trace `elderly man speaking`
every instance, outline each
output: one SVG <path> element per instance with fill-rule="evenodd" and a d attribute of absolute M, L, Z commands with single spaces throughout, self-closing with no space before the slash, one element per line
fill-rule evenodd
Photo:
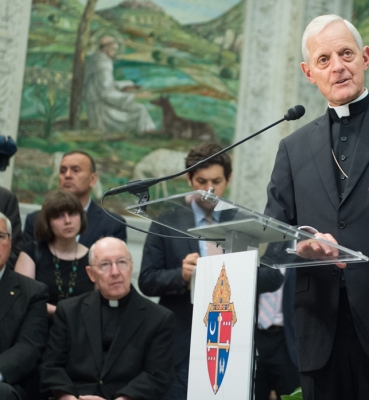
<path fill-rule="evenodd" d="M 140 296 L 131 285 L 132 265 L 131 255 L 125 243 L 119 239 L 108 237 L 97 241 L 90 249 L 90 265 L 86 267 L 90 279 L 97 284 L 99 290 L 60 302 L 57 308 L 50 337 L 41 368 L 42 390 L 52 390 L 57 400 L 94 400 L 117 399 L 121 400 L 142 399 L 152 400 L 161 398 L 169 387 L 174 374 L 172 351 L 174 316 L 170 311 Z"/>
<path fill-rule="evenodd" d="M 280 145 L 268 190 L 268 202 L 264 213 L 291 225 L 310 226 L 317 230 L 315 235 L 369 255 L 369 237 L 368 233 L 369 209 L 368 205 L 369 167 L 369 96 L 364 84 L 364 73 L 369 65 L 369 47 L 363 45 L 359 32 L 350 22 L 335 15 L 325 15 L 316 18 L 308 25 L 303 36 L 302 45 L 304 60 L 300 66 L 308 80 L 317 87 L 328 103 L 326 113 L 284 139 Z M 369 292 L 369 263 L 336 264 L 296 269 L 295 318 L 298 359 L 304 400 L 361 400 L 369 398 L 369 316 L 368 312 Z M 302 257 L 313 258 L 332 255 L 332 248 L 316 240 L 299 242 L 299 253 Z"/>

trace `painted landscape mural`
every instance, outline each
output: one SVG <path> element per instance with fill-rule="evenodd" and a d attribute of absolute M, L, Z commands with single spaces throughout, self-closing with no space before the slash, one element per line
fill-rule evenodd
<path fill-rule="evenodd" d="M 165 0 L 33 0 L 18 136 L 18 152 L 15 158 L 13 189 L 21 202 L 41 204 L 46 193 L 57 186 L 58 165 L 64 151 L 79 149 L 86 150 L 96 159 L 100 178 L 94 196 L 99 199 L 104 191 L 132 180 L 178 172 L 183 168 L 183 158 L 190 147 L 209 140 L 215 140 L 225 146 L 232 142 L 235 127 L 243 34 L 245 0 L 221 1 Z M 189 187 L 183 178 L 151 190 L 151 198 L 186 191 Z M 109 198 L 108 207 L 120 213 L 135 199 Z"/>

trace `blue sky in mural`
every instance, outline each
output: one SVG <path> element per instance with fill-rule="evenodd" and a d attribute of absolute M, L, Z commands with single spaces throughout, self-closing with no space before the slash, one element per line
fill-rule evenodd
<path fill-rule="evenodd" d="M 164 0 L 151 0 L 156 4 L 161 7 L 170 15 L 182 24 L 190 23 L 203 22 L 210 20 L 217 17 L 239 2 L 241 0 Z M 97 10 L 112 7 L 122 2 L 122 0 L 99 0 L 96 7 Z M 86 0 L 79 0 L 82 4 L 86 4 Z"/>

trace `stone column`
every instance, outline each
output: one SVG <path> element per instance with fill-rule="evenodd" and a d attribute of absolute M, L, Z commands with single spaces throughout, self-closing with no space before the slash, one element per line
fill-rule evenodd
<path fill-rule="evenodd" d="M 266 188 L 269 181 L 279 143 L 281 139 L 325 112 L 326 102 L 315 85 L 310 84 L 302 72 L 299 65 L 302 60 L 301 49 L 302 33 L 309 22 L 318 15 L 327 14 L 337 14 L 349 20 L 352 12 L 353 0 L 311 0 L 307 1 L 285 0 L 247 0 L 246 5 L 245 38 L 242 59 L 242 68 L 235 141 L 239 141 L 283 117 L 290 107 L 301 103 L 306 109 L 306 115 L 297 121 L 284 122 L 241 145 L 234 150 L 233 164 L 234 170 L 231 188 L 231 200 L 259 212 L 263 212 L 266 202 Z"/>
<path fill-rule="evenodd" d="M 25 64 L 28 35 L 32 0 L 1 0 L 0 3 L 0 111 L 0 134 L 6 136 L 10 136 L 16 141 L 17 135 L 21 97 Z M 0 172 L 0 185 L 10 189 L 13 171 L 13 159 L 5 172 Z"/>

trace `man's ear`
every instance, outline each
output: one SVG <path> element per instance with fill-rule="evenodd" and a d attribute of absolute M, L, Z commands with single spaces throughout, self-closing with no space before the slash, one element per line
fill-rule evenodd
<path fill-rule="evenodd" d="M 365 46 L 363 50 L 363 58 L 364 66 L 364 70 L 367 70 L 369 65 L 369 47 L 367 46 Z"/>
<path fill-rule="evenodd" d="M 228 187 L 231 182 L 232 178 L 232 174 L 230 174 L 227 181 L 227 185 Z"/>
<path fill-rule="evenodd" d="M 300 65 L 303 72 L 309 81 L 313 84 L 317 83 L 316 82 L 316 81 L 313 76 L 312 76 L 310 67 L 309 67 L 308 63 L 304 62 L 303 61 Z"/>
<path fill-rule="evenodd" d="M 86 271 L 91 281 L 94 283 L 96 282 L 96 280 L 94 276 L 94 274 L 91 267 L 89 266 L 84 267 L 86 268 Z"/>
<path fill-rule="evenodd" d="M 186 178 L 189 185 L 190 187 L 194 186 L 192 184 L 192 182 L 190 178 L 190 174 L 188 171 L 186 174 Z"/>
<path fill-rule="evenodd" d="M 91 172 L 90 181 L 90 188 L 93 188 L 97 182 L 98 178 L 97 174 L 98 173 L 94 172 L 92 174 Z"/>

